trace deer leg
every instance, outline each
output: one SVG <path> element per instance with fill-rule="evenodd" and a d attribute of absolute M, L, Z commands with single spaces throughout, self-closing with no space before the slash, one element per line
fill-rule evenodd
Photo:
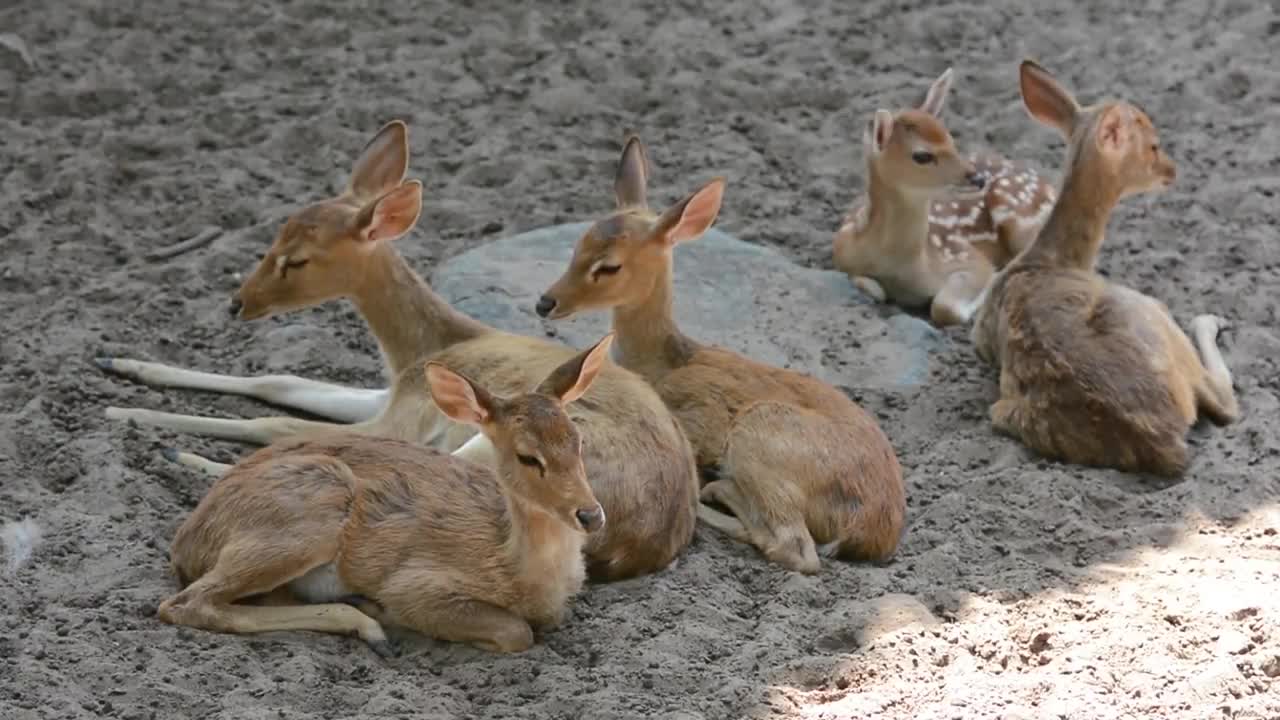
<path fill-rule="evenodd" d="M 971 270 L 964 270 L 951 273 L 931 302 L 930 313 L 932 322 L 938 326 L 966 324 L 971 320 L 981 301 L 983 288 L 990 277 L 990 273 L 981 273 Z"/>
<path fill-rule="evenodd" d="M 505 609 L 486 602 L 454 596 L 432 598 L 418 586 L 403 588 L 412 592 L 411 602 L 396 602 L 389 598 L 383 610 L 399 624 L 431 637 L 451 642 L 467 643 L 491 652 L 506 653 L 519 653 L 531 647 L 534 640 L 532 628 L 526 620 Z M 402 579 L 399 584 L 394 577 L 388 585 L 403 584 L 408 579 Z"/>
<path fill-rule="evenodd" d="M 233 465 L 216 462 L 192 453 L 179 451 L 173 448 L 166 448 L 160 452 L 166 460 L 181 465 L 193 468 L 214 477 L 222 477 Z"/>
<path fill-rule="evenodd" d="M 227 419 L 178 414 L 135 408 L 112 407 L 106 408 L 105 414 L 108 419 L 135 423 L 169 430 L 261 445 L 266 445 L 280 438 L 313 432 L 332 430 L 360 431 L 368 423 L 359 423 L 352 425 L 312 421 L 289 417 L 276 417 L 245 419 Z"/>
<path fill-rule="evenodd" d="M 887 295 L 880 283 L 870 277 L 862 276 L 858 276 L 853 279 L 853 283 L 855 287 L 878 303 L 885 302 Z"/>
<path fill-rule="evenodd" d="M 385 405 L 389 396 L 389 389 L 367 389 L 353 388 L 287 375 L 248 377 L 215 374 L 179 368 L 158 363 L 122 358 L 97 358 L 96 363 L 103 369 L 152 386 L 182 388 L 251 397 L 265 402 L 341 422 L 354 423 L 372 419 Z"/>
<path fill-rule="evenodd" d="M 241 545 L 224 547 L 213 568 L 181 591 L 162 602 L 156 613 L 163 622 L 218 632 L 241 634 L 296 630 L 307 630 L 361 637 L 377 654 L 387 657 L 394 655 L 394 649 L 377 621 L 349 605 L 341 603 L 260 606 L 236 604 L 237 600 L 269 593 L 330 560 L 336 549 L 332 543 L 317 543 L 305 533 L 293 536 L 293 543 L 281 546 L 279 538 L 270 543 L 245 542 Z"/>
<path fill-rule="evenodd" d="M 1215 424 L 1226 425 L 1235 421 L 1239 414 L 1238 401 L 1234 392 L 1232 377 L 1216 341 L 1224 322 L 1217 316 L 1207 314 L 1198 316 L 1192 320 L 1191 326 L 1204 370 L 1201 377 L 1195 383 L 1197 405 Z"/>

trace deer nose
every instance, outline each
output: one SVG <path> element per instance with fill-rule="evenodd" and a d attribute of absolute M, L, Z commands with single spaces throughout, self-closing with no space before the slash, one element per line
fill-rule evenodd
<path fill-rule="evenodd" d="M 605 514 L 603 508 L 597 503 L 592 509 L 578 509 L 575 514 L 576 518 L 583 530 L 589 533 L 599 530 L 605 524 Z"/>
<path fill-rule="evenodd" d="M 238 317 L 243 307 L 242 301 L 237 297 L 233 297 L 230 301 L 228 308 L 230 316 L 234 318 Z"/>
<path fill-rule="evenodd" d="M 982 175 L 975 171 L 967 173 L 966 178 L 967 182 L 977 189 L 983 189 L 985 186 L 985 179 Z"/>
<path fill-rule="evenodd" d="M 554 310 L 557 304 L 556 300 L 546 295 L 542 295 L 538 301 L 535 308 L 536 311 L 539 316 L 545 318 Z"/>

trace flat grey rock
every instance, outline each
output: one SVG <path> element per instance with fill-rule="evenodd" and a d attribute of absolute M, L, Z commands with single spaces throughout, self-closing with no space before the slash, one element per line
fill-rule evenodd
<path fill-rule="evenodd" d="M 750 244 L 714 228 L 698 239 L 675 249 L 675 318 L 683 332 L 696 340 L 729 348 L 762 362 L 805 372 L 835 385 L 876 388 L 915 387 L 928 380 L 932 352 L 942 340 L 942 334 L 925 321 L 899 312 L 883 319 L 843 273 L 801 267 L 773 249 Z M 431 280 L 435 289 L 458 309 L 497 328 L 521 334 L 549 335 L 578 348 L 589 346 L 609 330 L 608 312 L 590 313 L 551 323 L 538 317 L 533 308 L 539 296 L 560 276 L 572 255 L 574 244 L 589 226 L 587 222 L 548 227 L 494 241 L 457 256 L 439 266 Z"/>

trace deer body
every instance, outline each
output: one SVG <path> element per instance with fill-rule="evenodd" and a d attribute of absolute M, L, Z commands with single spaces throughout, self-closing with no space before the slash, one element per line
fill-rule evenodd
<path fill-rule="evenodd" d="M 1085 108 L 1043 68 L 1027 60 L 1021 67 L 1022 99 L 1032 117 L 1059 130 L 1069 141 L 1067 167 L 1057 205 L 1032 245 L 995 277 L 974 321 L 971 335 L 977 354 L 1000 370 L 1000 399 L 990 408 L 993 425 L 1045 456 L 1074 463 L 1169 475 L 1182 474 L 1189 461 L 1185 435 L 1202 411 L 1218 425 L 1233 422 L 1239 412 L 1231 377 L 1215 341 L 1221 324 L 1216 316 L 1200 315 L 1192 321 L 1194 345 L 1159 301 L 1100 277 L 1093 268 L 1113 207 L 1126 195 L 1163 189 L 1173 182 L 1176 167 L 1160 147 L 1155 129 L 1143 111 L 1125 102 L 1108 102 Z"/>
<path fill-rule="evenodd" d="M 702 235 L 718 213 L 723 184 L 717 180 L 658 217 L 647 209 L 643 192 L 647 171 L 639 139 L 628 140 L 617 183 L 620 211 L 597 224 L 580 240 L 569 267 L 538 303 L 538 314 L 558 318 L 590 308 L 612 308 L 618 362 L 646 377 L 679 420 L 691 442 L 707 483 L 701 497 L 729 508 L 736 517 L 729 517 L 703 504 L 698 518 L 737 540 L 755 545 L 767 558 L 791 569 L 812 573 L 820 569 L 819 553 L 851 559 L 888 560 L 895 552 L 905 523 L 905 495 L 901 468 L 890 443 L 874 420 L 840 391 L 807 375 L 761 364 L 723 348 L 702 345 L 679 332 L 672 317 L 672 246 Z"/>
<path fill-rule="evenodd" d="M 426 366 L 430 391 L 453 419 L 479 426 L 495 447 L 496 470 L 405 441 L 341 432 L 287 439 L 253 453 L 218 480 L 176 534 L 171 550 L 171 565 L 183 588 L 158 608 L 163 621 L 219 631 L 244 633 L 296 629 L 358 634 L 382 655 L 391 653 L 381 622 L 408 627 L 441 639 L 466 642 L 494 651 L 517 652 L 533 644 L 532 628 L 557 626 L 585 578 L 582 551 L 584 536 L 605 524 L 605 515 L 590 490 L 580 456 L 581 438 L 561 408 L 579 398 L 607 360 L 608 339 L 552 371 L 538 388 L 509 401 L 434 361 Z M 282 591 L 295 602 L 269 607 L 245 603 L 258 596 L 280 596 Z M 345 603 L 357 600 L 365 612 Z"/>
<path fill-rule="evenodd" d="M 976 301 L 993 274 L 1028 245 L 1052 208 L 1055 192 L 1034 171 L 994 155 L 960 156 L 940 116 L 951 82 L 950 68 L 934 82 L 921 106 L 892 115 L 881 109 L 874 114 L 864 138 L 867 167 L 867 199 L 847 213 L 833 243 L 833 261 L 863 291 L 878 301 L 888 300 L 907 308 L 928 307 L 934 323 L 942 326 L 968 322 L 976 308 Z"/>
<path fill-rule="evenodd" d="M 287 222 L 276 242 L 233 299 L 232 312 L 249 320 L 339 297 L 351 298 L 379 341 L 391 384 L 374 416 L 349 426 L 284 417 L 240 420 L 191 417 L 136 409 L 108 408 L 109 417 L 260 444 L 295 435 L 341 430 L 426 444 L 482 463 L 491 458 L 491 450 L 474 429 L 441 413 L 425 392 L 421 363 L 434 359 L 507 396 L 526 392 L 550 371 L 574 355 L 573 349 L 555 342 L 497 331 L 455 310 L 412 269 L 390 242 L 411 229 L 421 208 L 421 183 L 402 180 L 407 166 L 407 141 L 403 123 L 391 123 L 372 141 L 355 167 L 353 189 L 340 197 L 305 208 Z M 654 572 L 667 566 L 692 539 L 696 518 L 698 483 L 691 447 L 674 417 L 643 379 L 616 365 L 606 364 L 586 399 L 567 410 L 583 429 L 587 474 L 604 508 L 616 521 L 587 541 L 588 566 L 592 579 L 611 580 Z M 256 394 L 263 386 L 252 379 L 233 379 L 129 360 L 106 360 L 108 368 L 151 382 Z M 345 396 L 341 387 L 309 395 L 333 405 L 372 405 L 364 390 Z M 178 459 L 220 474 L 228 468 L 184 453 Z M 290 387 L 294 379 L 276 378 L 268 388 Z"/>

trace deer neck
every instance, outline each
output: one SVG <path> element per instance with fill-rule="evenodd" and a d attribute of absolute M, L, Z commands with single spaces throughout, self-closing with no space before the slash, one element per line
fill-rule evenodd
<path fill-rule="evenodd" d="M 525 499 L 516 497 L 503 478 L 499 478 L 508 518 L 508 535 L 503 546 L 508 563 L 517 578 L 533 587 L 542 586 L 549 578 L 561 576 L 565 563 L 581 563 L 582 535 L 566 527 L 563 520 Z M 565 541 L 577 547 L 565 547 Z"/>
<path fill-rule="evenodd" d="M 613 312 L 613 328 L 616 333 L 615 356 L 621 366 L 639 374 L 651 382 L 682 365 L 694 343 L 679 331 L 673 316 L 673 262 L 669 249 L 664 264 L 657 273 L 649 296 L 633 305 L 616 307 Z"/>
<path fill-rule="evenodd" d="M 1018 259 L 1019 264 L 1034 264 L 1093 272 L 1107 224 L 1121 194 L 1108 173 L 1102 168 L 1096 167 L 1096 161 L 1080 153 L 1073 153 L 1068 165 L 1068 171 L 1062 181 L 1057 201 L 1049 217 L 1035 240 Z"/>
<path fill-rule="evenodd" d="M 457 343 L 480 335 L 490 330 L 486 326 L 456 310 L 432 290 L 426 281 L 412 269 L 400 254 L 388 244 L 380 244 L 368 259 L 368 266 L 361 282 L 351 297 L 377 339 L 392 378 L 424 358 Z"/>
<path fill-rule="evenodd" d="M 932 199 L 928 194 L 907 190 L 886 179 L 875 163 L 871 161 L 868 165 L 868 201 L 866 226 L 862 231 L 863 238 L 874 245 L 873 251 L 880 257 L 912 257 L 924 251 L 929 228 L 929 211 Z"/>

